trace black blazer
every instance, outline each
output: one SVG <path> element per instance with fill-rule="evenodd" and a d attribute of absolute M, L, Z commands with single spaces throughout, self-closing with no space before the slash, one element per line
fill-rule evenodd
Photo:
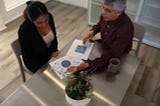
<path fill-rule="evenodd" d="M 51 53 L 55 51 L 58 51 L 58 47 L 57 49 L 58 44 L 56 34 L 55 26 L 53 17 L 49 12 L 49 24 L 54 34 L 54 40 L 53 40 L 51 45 L 48 49 L 46 44 L 36 29 L 35 25 L 33 23 L 26 19 L 21 25 L 18 31 L 18 35 L 20 43 L 20 44 L 22 51 L 22 56 L 25 64 L 27 68 L 33 72 L 35 72 L 40 68 L 46 63 L 47 63 L 51 56 Z"/>

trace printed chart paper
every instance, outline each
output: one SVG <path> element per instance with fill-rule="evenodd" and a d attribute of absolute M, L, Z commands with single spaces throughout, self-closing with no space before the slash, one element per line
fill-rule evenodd
<path fill-rule="evenodd" d="M 67 75 L 70 73 L 66 72 L 67 68 L 69 68 L 71 66 L 76 66 L 83 62 L 81 59 L 69 56 L 65 56 L 63 57 L 58 59 L 50 63 L 50 64 L 52 68 L 55 72 L 60 78 L 61 79 L 62 79 Z"/>
<path fill-rule="evenodd" d="M 93 47 L 94 43 L 86 42 L 88 43 L 84 44 L 83 45 L 82 40 L 76 40 L 78 39 L 74 40 L 74 41 L 71 46 L 68 52 L 67 53 L 68 57 L 69 55 L 75 57 L 76 57 L 87 60 Z"/>
<path fill-rule="evenodd" d="M 83 43 L 82 45 L 82 40 L 76 40 L 78 39 L 74 40 L 66 55 L 66 56 L 60 58 L 54 61 L 50 62 L 50 64 L 52 68 L 55 72 L 60 78 L 61 79 L 62 79 L 67 75 L 71 73 L 66 72 L 67 69 L 72 66 L 76 66 L 82 63 L 83 62 L 82 59 L 86 59 L 87 60 L 89 56 L 94 44 L 93 43 L 89 43 L 89 42 L 84 45 Z"/>

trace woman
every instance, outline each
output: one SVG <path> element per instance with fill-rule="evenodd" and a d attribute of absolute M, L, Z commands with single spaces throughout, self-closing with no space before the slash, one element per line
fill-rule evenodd
<path fill-rule="evenodd" d="M 22 50 L 22 54 L 24 62 L 26 66 L 30 71 L 35 72 L 39 69 L 45 64 L 46 64 L 51 57 L 56 57 L 59 55 L 57 38 L 56 36 L 56 32 L 53 18 L 51 14 L 48 11 L 44 4 L 38 1 L 29 1 L 28 3 L 27 1 L 27 6 L 24 12 L 24 16 L 25 20 L 24 21 L 21 25 L 18 32 L 20 44 Z"/>

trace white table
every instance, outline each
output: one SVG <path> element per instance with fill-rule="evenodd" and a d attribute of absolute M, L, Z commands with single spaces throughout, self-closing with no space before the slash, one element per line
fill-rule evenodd
<path fill-rule="evenodd" d="M 69 106 L 69 105 L 65 99 L 64 90 L 64 86 L 63 81 L 60 80 L 52 70 L 48 68 L 48 69 L 44 70 L 40 70 L 32 76 L 30 80 L 23 84 L 12 94 L 3 102 L 2 101 L 1 106 Z M 106 78 L 106 73 L 103 71 L 91 75 L 93 85 L 94 89 L 94 97 L 93 95 L 91 102 L 86 106 L 119 106 L 126 93 L 127 90 L 134 75 L 140 62 L 140 60 L 139 59 L 135 57 L 130 55 L 127 55 L 122 58 L 121 63 L 120 74 L 119 74 L 114 78 L 116 79 L 108 80 Z M 97 50 L 99 50 L 96 45 L 95 45 L 91 54 L 91 59 L 99 54 Z M 67 51 L 71 44 L 71 41 L 69 44 L 64 47 L 61 51 L 61 55 L 60 57 L 65 55 L 66 51 Z"/>

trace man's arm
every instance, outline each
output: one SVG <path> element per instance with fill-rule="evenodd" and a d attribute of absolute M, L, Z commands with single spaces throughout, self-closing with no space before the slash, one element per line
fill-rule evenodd
<path fill-rule="evenodd" d="M 100 58 L 95 58 L 97 59 L 88 62 L 90 67 L 93 68 L 101 67 L 106 66 L 107 66 L 110 59 L 114 57 L 119 58 L 124 54 L 128 52 L 131 48 L 130 47 L 132 44 L 132 40 L 133 34 L 132 30 L 131 33 L 127 31 L 127 30 L 126 28 L 126 32 L 120 32 L 122 33 L 118 32 L 117 34 L 118 34 L 116 39 L 111 45 L 110 44 L 108 48 L 107 46 Z"/>
<path fill-rule="evenodd" d="M 76 66 L 72 66 L 67 69 L 68 72 L 73 73 L 77 72 L 84 69 L 89 67 L 89 64 L 86 62 L 82 63 L 80 65 Z"/>
<path fill-rule="evenodd" d="M 102 17 L 101 15 L 99 22 L 90 29 L 89 33 L 85 36 L 83 40 L 83 44 L 87 43 L 86 42 L 94 37 L 94 35 L 100 32 L 100 25 L 102 18 Z"/>

